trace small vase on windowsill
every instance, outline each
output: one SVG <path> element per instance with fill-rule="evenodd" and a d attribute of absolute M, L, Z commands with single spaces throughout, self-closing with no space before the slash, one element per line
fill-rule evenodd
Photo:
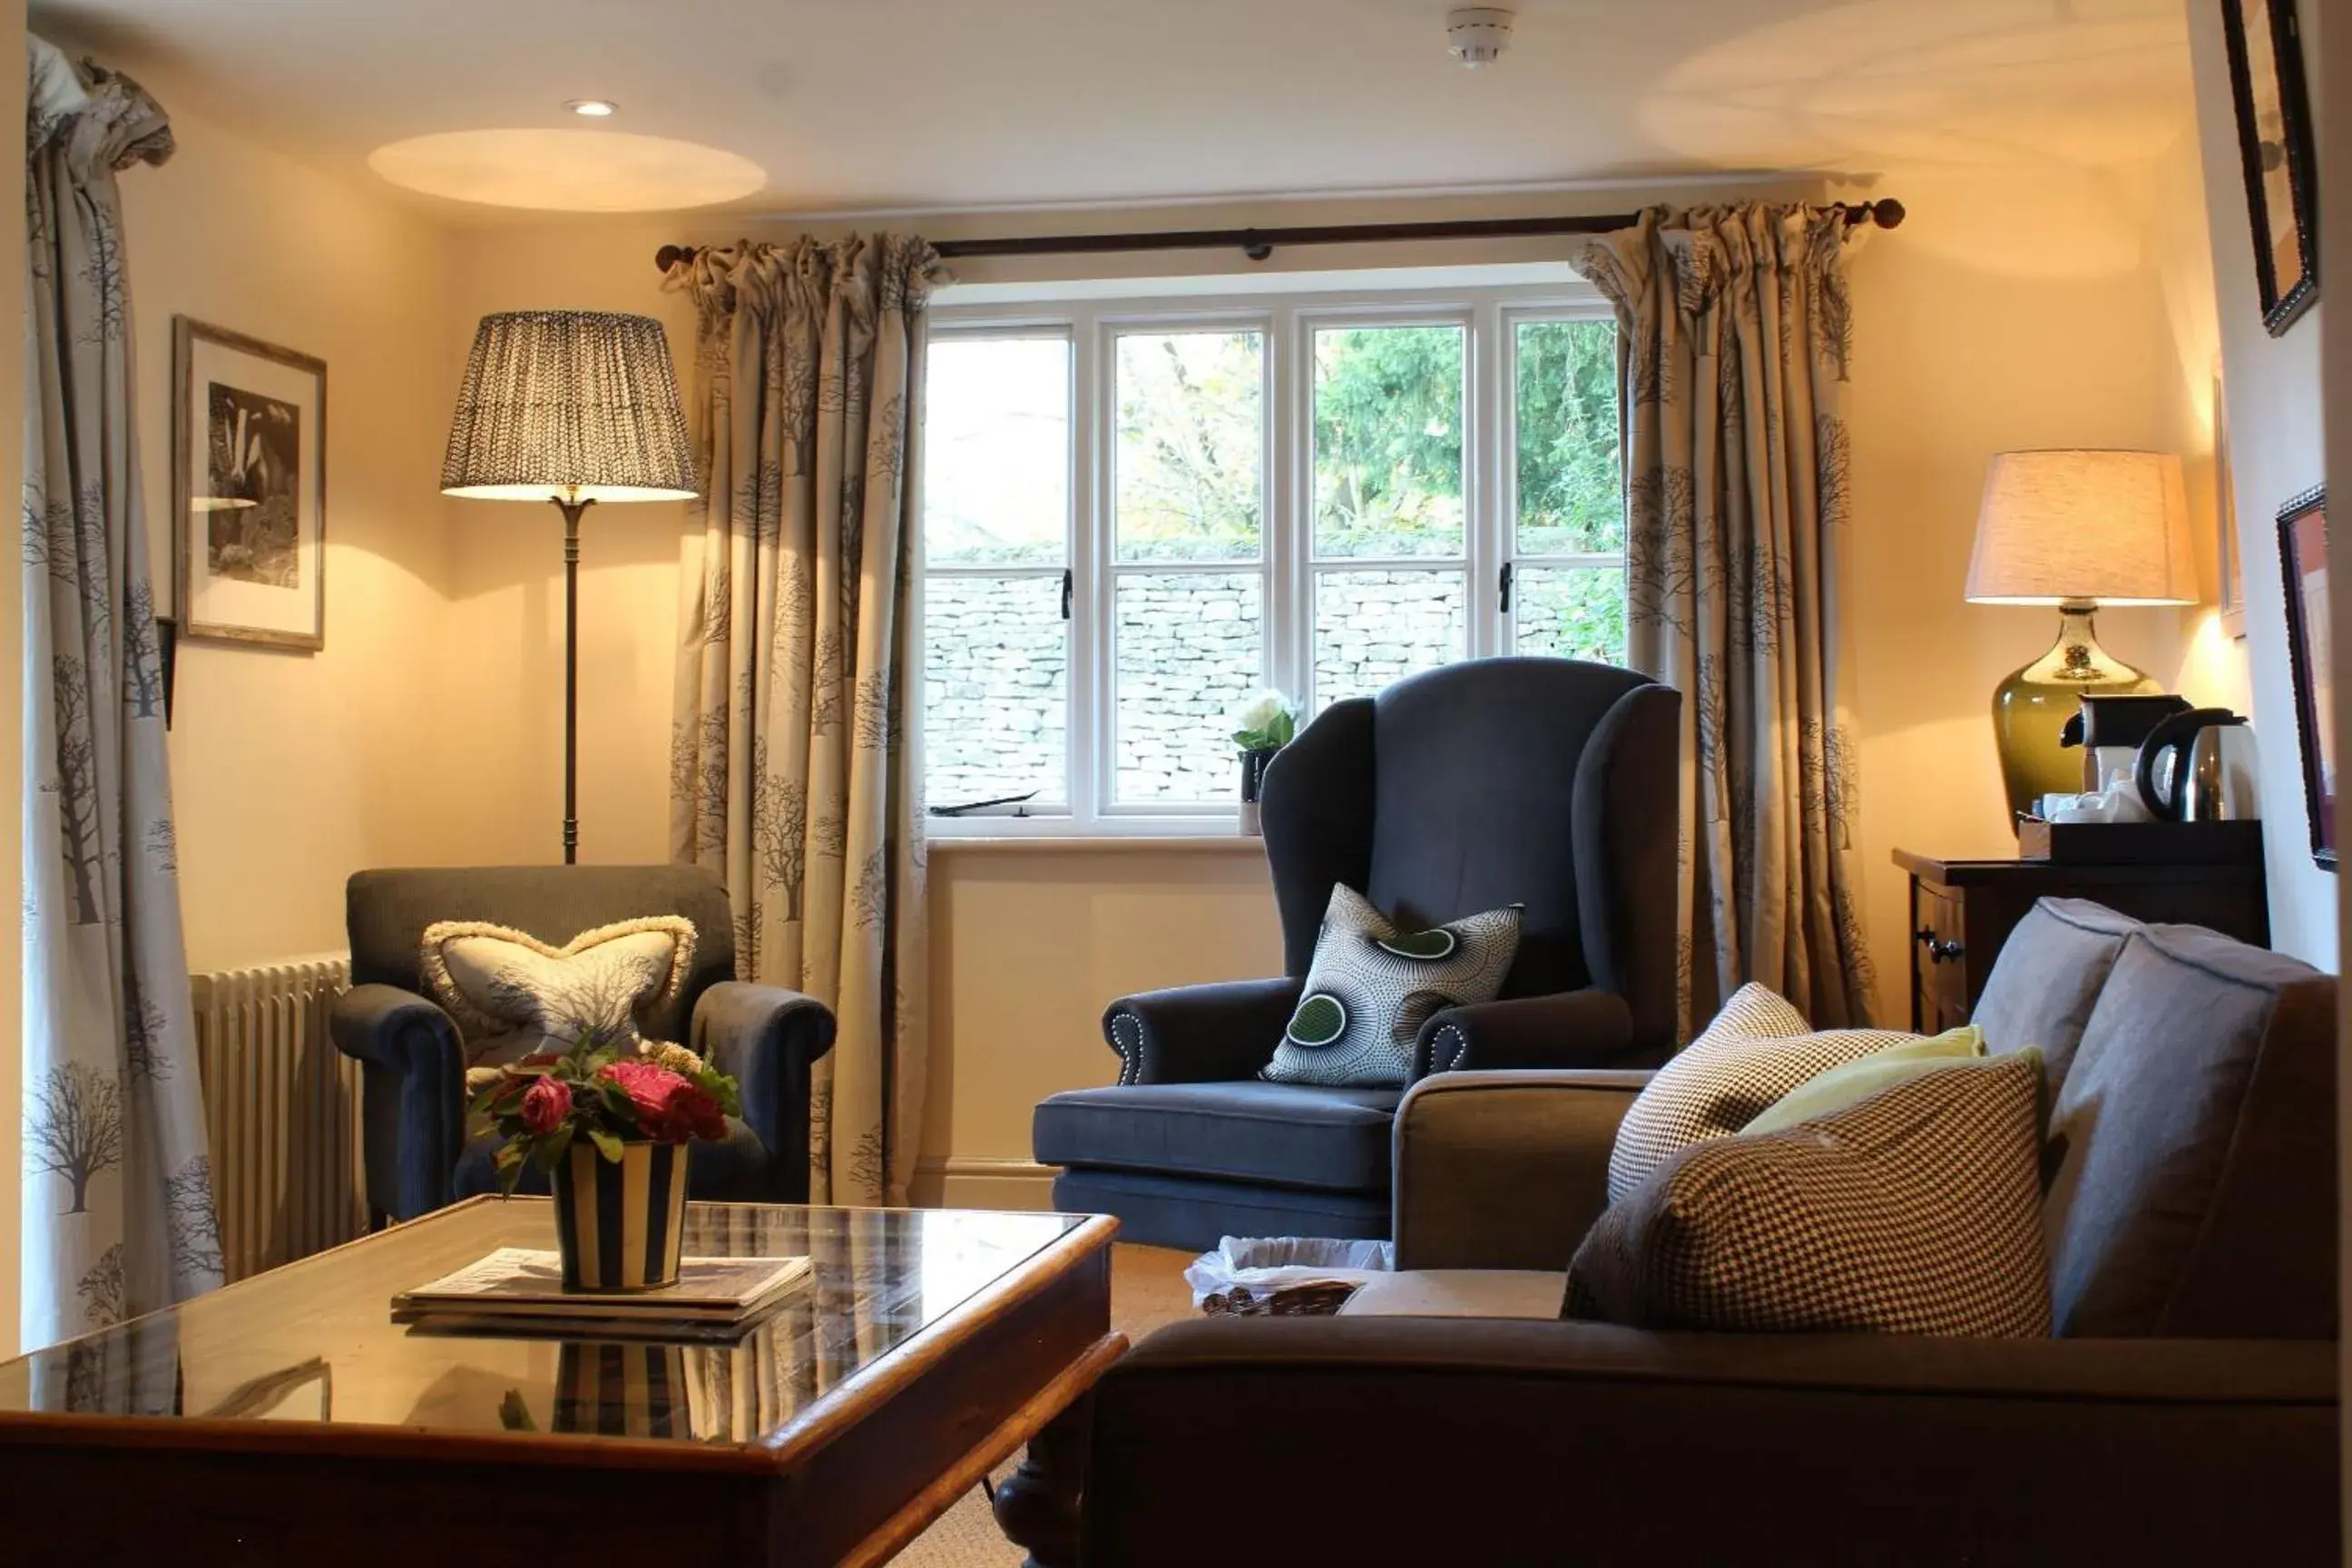
<path fill-rule="evenodd" d="M 1261 829 L 1259 801 L 1266 770 L 1276 752 L 1295 737 L 1297 711 L 1288 698 L 1277 690 L 1268 689 L 1251 694 L 1232 714 L 1233 742 L 1240 750 L 1241 777 L 1239 831 L 1245 836 L 1259 836 Z"/>
<path fill-rule="evenodd" d="M 1261 836 L 1260 796 L 1266 767 L 1281 749 L 1277 746 L 1264 746 L 1244 751 L 1239 755 L 1241 776 L 1240 831 L 1244 836 Z"/>

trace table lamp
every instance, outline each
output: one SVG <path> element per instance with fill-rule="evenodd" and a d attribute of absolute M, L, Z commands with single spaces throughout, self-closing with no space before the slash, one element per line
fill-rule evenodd
<path fill-rule="evenodd" d="M 2189 605 L 2200 600 L 2187 526 L 2186 495 L 2180 462 L 2175 455 L 2126 450 L 2060 449 L 1998 453 L 1989 469 L 1965 593 L 1969 603 L 2056 605 L 2062 617 L 2057 640 L 2044 655 L 2009 676 L 1995 690 L 1992 711 L 2004 785 L 2012 814 L 2030 813 L 2042 795 L 2081 789 L 2081 758 L 2060 747 L 2060 731 L 2084 694 L 2158 692 L 2158 683 L 2099 647 L 2093 616 L 2098 605 Z"/>
<path fill-rule="evenodd" d="M 551 501 L 562 511 L 565 530 L 565 718 L 563 860 L 576 861 L 577 580 L 580 518 L 594 503 L 685 500 L 696 495 L 693 461 L 666 333 L 657 320 L 635 314 L 541 310 L 492 314 L 479 321 L 453 419 L 440 485 L 445 495 L 487 500 Z"/>

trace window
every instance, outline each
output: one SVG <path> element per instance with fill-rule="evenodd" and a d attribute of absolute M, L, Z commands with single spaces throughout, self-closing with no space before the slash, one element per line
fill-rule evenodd
<path fill-rule="evenodd" d="M 923 747 L 926 797 L 940 832 L 1213 831 L 1229 821 L 1239 782 L 1226 717 L 1246 693 L 1272 684 L 1312 710 L 1461 658 L 1515 651 L 1617 661 L 1624 657 L 1624 568 L 1614 328 L 1599 301 L 1577 290 L 1292 297 L 1264 300 L 1087 301 L 1008 311 L 942 306 L 931 323 L 923 443 Z"/>

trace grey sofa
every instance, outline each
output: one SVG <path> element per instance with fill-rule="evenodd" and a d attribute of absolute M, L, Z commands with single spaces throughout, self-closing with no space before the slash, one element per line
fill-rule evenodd
<path fill-rule="evenodd" d="M 1118 1215 L 1128 1240 L 1201 1249 L 1227 1235 L 1378 1237 L 1389 1233 L 1391 1125 L 1405 1087 L 1333 1089 L 1259 1081 L 1299 995 L 1334 883 L 1345 882 L 1400 921 L 1431 925 L 1515 902 L 1526 905 L 1520 949 L 1497 1002 L 1436 1012 L 1418 1034 L 1412 1072 L 1658 1061 L 1672 1048 L 1675 1011 L 1675 820 L 1679 694 L 1618 667 L 1549 658 L 1494 658 L 1454 665 L 1328 708 L 1272 762 L 1263 789 L 1263 828 L 1285 940 L 1284 976 L 1135 994 L 1110 1004 L 1103 1028 L 1121 1064 L 1117 1086 L 1059 1093 L 1037 1107 L 1032 1134 L 1036 1160 L 1063 1169 L 1054 1190 L 1058 1208 Z"/>
<path fill-rule="evenodd" d="M 1087 1562 L 1135 1568 L 1197 1562 L 1204 1520 L 1226 1543 L 1307 1535 L 1327 1561 L 1689 1564 L 2336 1563 L 2338 1551 L 2334 977 L 2192 927 L 2138 927 L 2093 905 L 2044 903 L 2006 946 L 1978 1015 L 1994 1048 L 2042 1044 L 2053 1067 L 2055 1174 L 2044 1209 L 2059 1335 L 2029 1342 L 1830 1334 L 1741 1336 L 1559 1321 L 1560 1270 L 1601 1203 L 1612 1129 L 1643 1074 L 1466 1073 L 1427 1080 L 1405 1099 L 1397 1126 L 1396 1275 L 1331 1319 L 1213 1320 L 1161 1330 L 1111 1371 L 1096 1395 L 1084 1515 Z"/>
<path fill-rule="evenodd" d="M 435 921 L 460 919 L 495 921 L 560 945 L 587 929 L 640 916 L 677 913 L 693 921 L 698 939 L 692 967 L 677 1000 L 646 1020 L 647 1037 L 687 1043 L 740 1080 L 743 1111 L 720 1144 L 698 1146 L 689 1163 L 688 1195 L 704 1201 L 798 1202 L 806 1199 L 809 1069 L 834 1043 L 835 1017 L 820 1002 L 787 989 L 736 982 L 731 910 L 724 885 L 706 868 L 661 865 L 635 867 L 558 866 L 362 871 L 346 885 L 353 984 L 334 1007 L 330 1026 L 338 1048 L 362 1064 L 363 1151 L 368 1203 L 377 1223 L 411 1218 L 494 1187 L 491 1139 L 468 1137 L 464 1107 L 465 1061 L 456 1024 L 421 993 L 421 933 Z M 545 1177 L 531 1170 L 522 1190 L 544 1192 Z"/>

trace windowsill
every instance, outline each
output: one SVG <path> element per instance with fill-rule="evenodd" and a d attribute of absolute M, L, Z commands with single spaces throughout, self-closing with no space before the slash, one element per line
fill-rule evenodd
<path fill-rule="evenodd" d="M 1264 840 L 1256 836 L 1202 833 L 1156 836 L 1108 834 L 1055 836 L 1028 835 L 931 837 L 927 842 L 930 856 L 1024 853 L 1077 854 L 1120 853 L 1263 853 Z"/>

